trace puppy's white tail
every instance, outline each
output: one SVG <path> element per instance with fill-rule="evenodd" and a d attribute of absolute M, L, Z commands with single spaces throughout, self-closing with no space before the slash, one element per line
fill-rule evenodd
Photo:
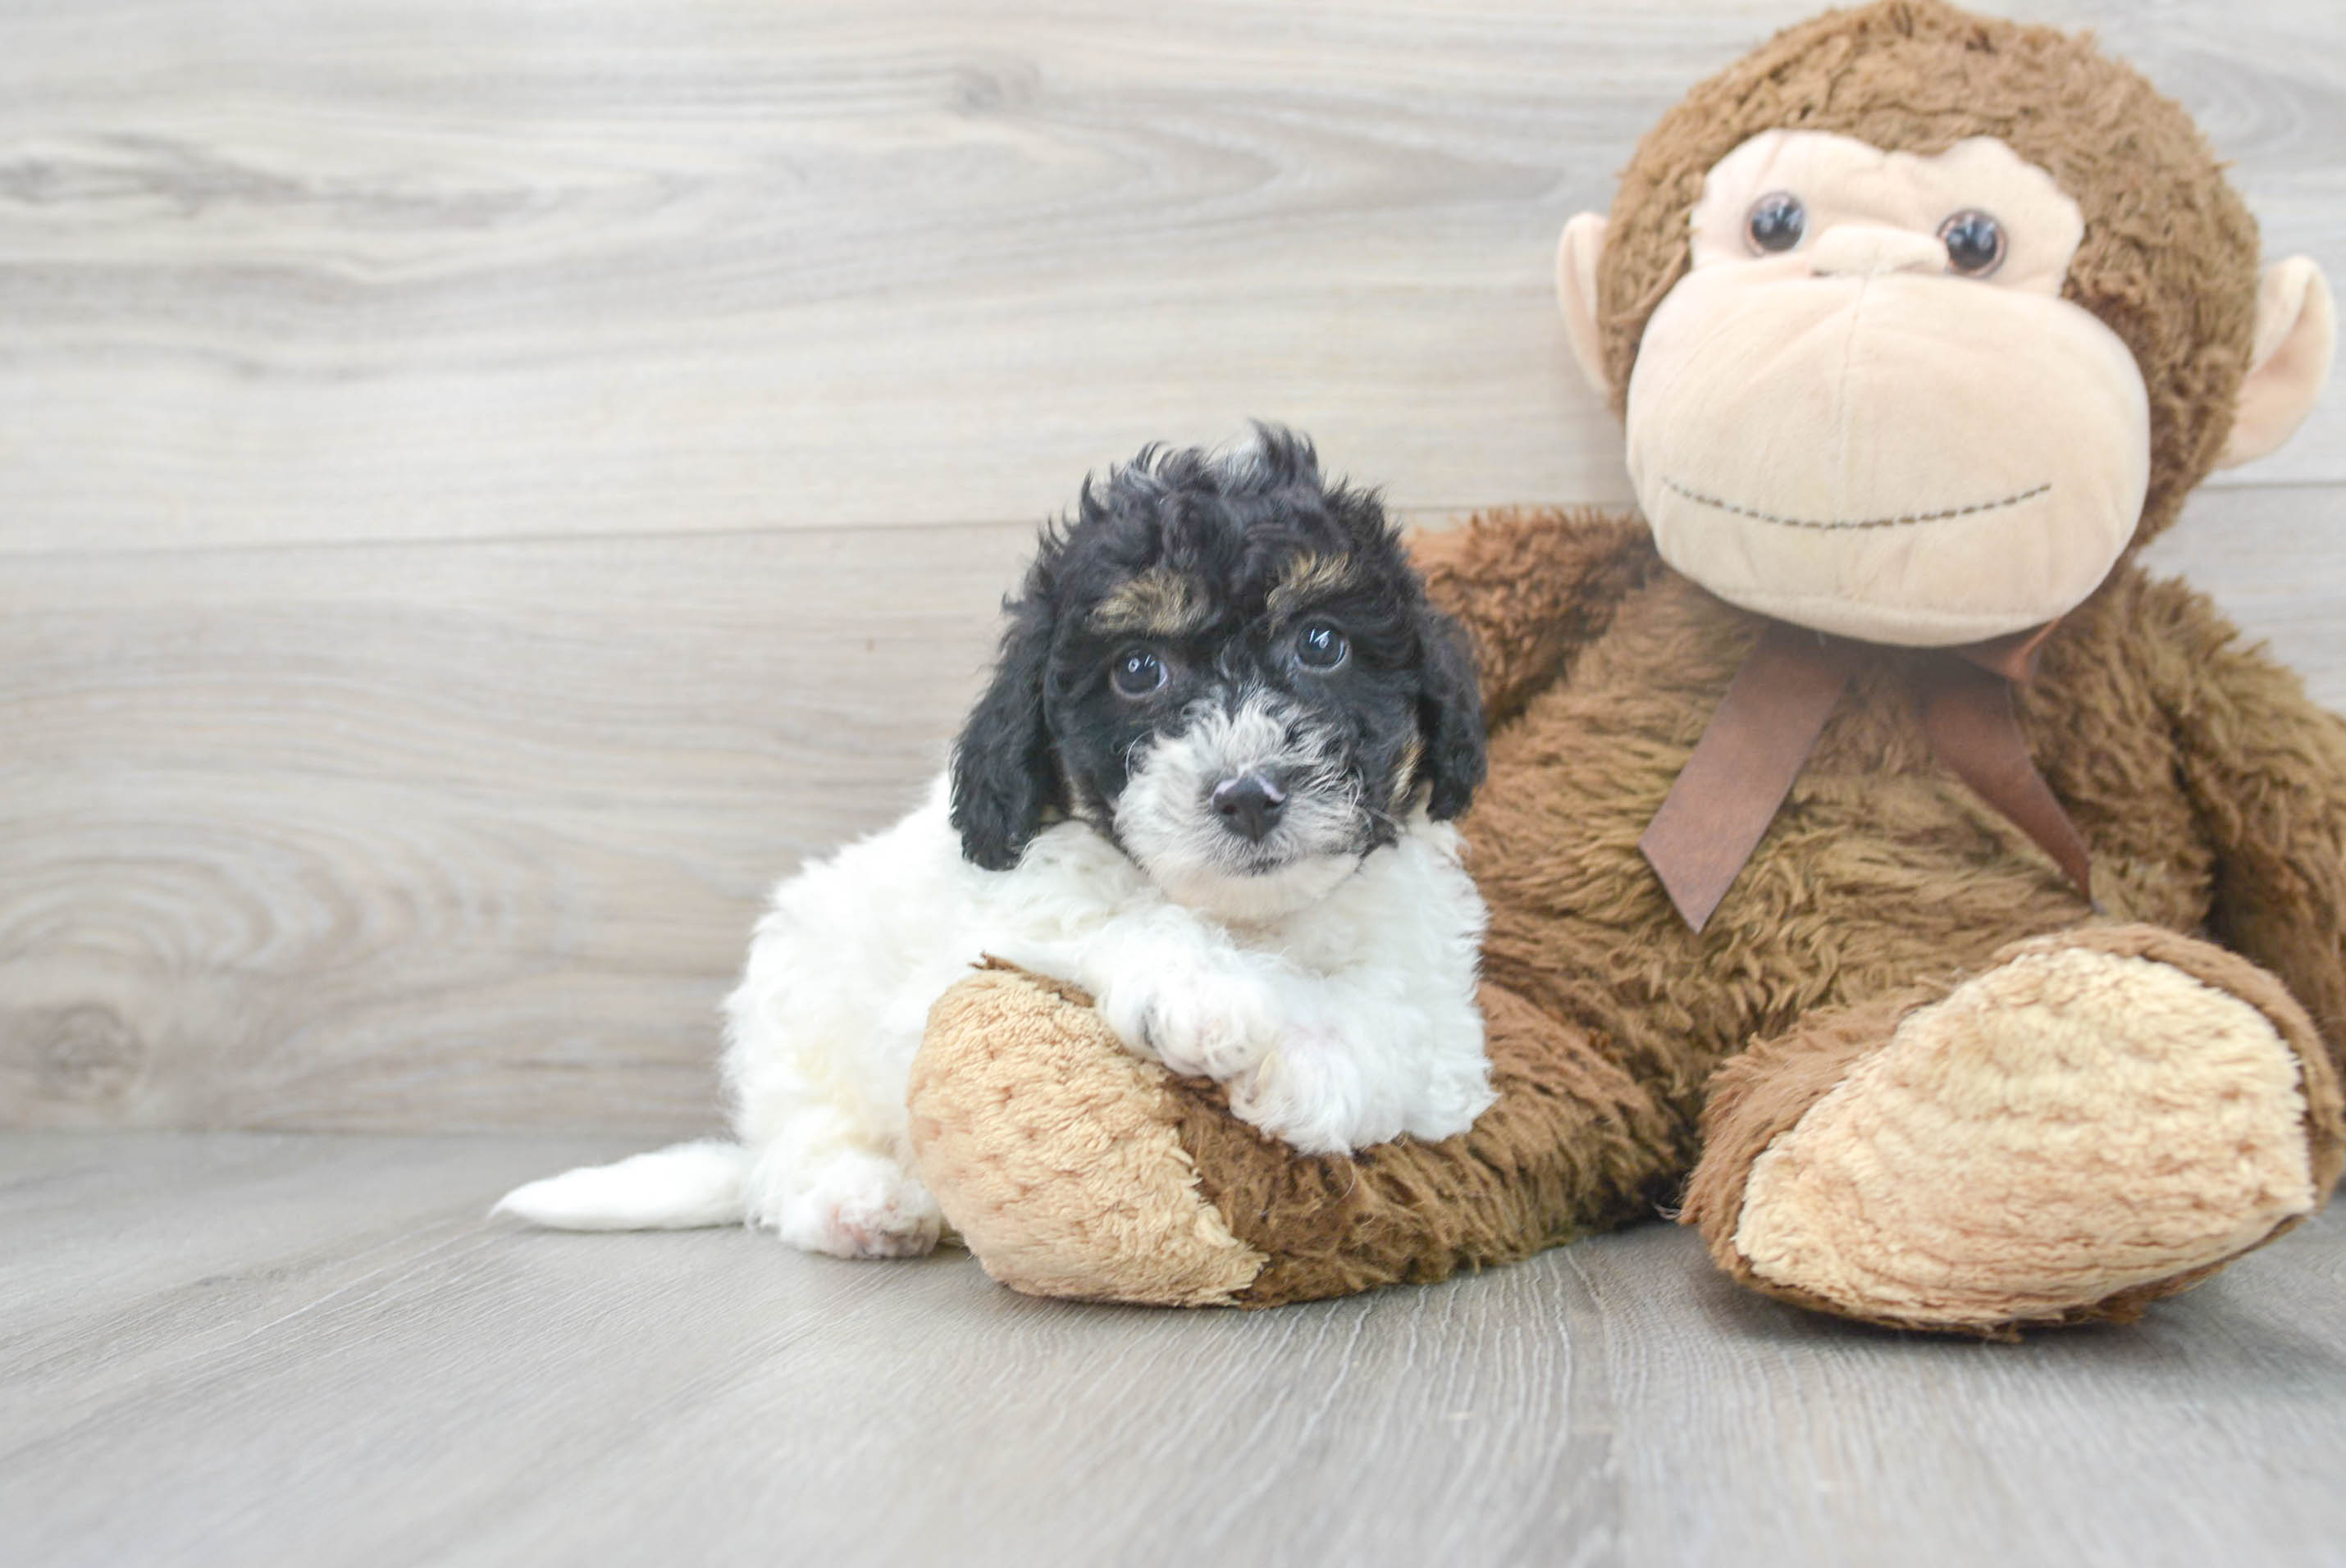
<path fill-rule="evenodd" d="M 607 1166 L 581 1167 L 517 1187 L 500 1199 L 493 1212 L 511 1214 L 541 1226 L 568 1230 L 627 1230 L 697 1227 L 741 1223 L 745 1217 L 744 1187 L 750 1166 L 749 1152 L 737 1144 L 705 1140 L 638 1155 Z"/>

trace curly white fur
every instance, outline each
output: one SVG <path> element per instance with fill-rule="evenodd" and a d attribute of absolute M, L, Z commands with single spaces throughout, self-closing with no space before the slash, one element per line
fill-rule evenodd
<path fill-rule="evenodd" d="M 1092 826 L 1068 821 L 1045 830 L 1010 872 L 987 872 L 964 860 L 942 779 L 912 816 L 783 881 L 755 932 L 743 980 L 726 1003 L 725 1071 L 742 1151 L 696 1144 L 532 1183 L 505 1196 L 499 1209 L 566 1229 L 685 1227 L 746 1219 L 807 1250 L 855 1257 L 927 1252 L 944 1228 L 937 1206 L 913 1171 L 905 1099 L 910 1066 L 935 998 L 987 953 L 1090 990 L 1107 1023 L 1134 1052 L 1227 1084 L 1236 1115 L 1307 1153 L 1339 1153 L 1405 1135 L 1433 1140 L 1464 1131 L 1494 1099 L 1474 991 L 1484 910 L 1461 864 L 1457 833 L 1415 811 L 1386 849 L 1315 856 L 1252 887 L 1246 877 L 1168 877 L 1183 901 Z"/>

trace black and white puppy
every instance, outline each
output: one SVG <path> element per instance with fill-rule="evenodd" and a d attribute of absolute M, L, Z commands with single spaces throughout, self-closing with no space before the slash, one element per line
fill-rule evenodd
<path fill-rule="evenodd" d="M 1253 446 L 1229 453 L 1151 449 L 1084 490 L 1076 517 L 1048 530 L 1009 615 L 999 666 L 925 804 L 899 824 L 784 881 L 755 932 L 743 981 L 728 1002 L 725 1069 L 740 1144 L 694 1144 L 536 1182 L 508 1195 L 502 1209 L 564 1228 L 636 1228 L 750 1221 L 806 1249 L 846 1256 L 917 1255 L 935 1245 L 943 1218 L 912 1168 L 904 1096 L 930 1004 L 984 954 L 1084 986 L 1114 1032 L 1136 1053 L 1226 1084 L 1234 1114 L 1307 1153 L 1340 1152 L 1407 1135 L 1432 1140 L 1464 1131 L 1494 1098 L 1474 989 L 1484 913 L 1447 821 L 1464 810 L 1484 773 L 1483 730 L 1474 667 L 1458 629 L 1431 606 L 1375 494 L 1323 481 L 1308 441 L 1262 427 Z"/>

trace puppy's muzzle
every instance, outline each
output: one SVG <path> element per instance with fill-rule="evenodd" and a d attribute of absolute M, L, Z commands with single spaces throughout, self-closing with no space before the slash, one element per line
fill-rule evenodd
<path fill-rule="evenodd" d="M 1252 842 L 1260 842 L 1278 824 L 1288 797 L 1283 789 L 1259 772 L 1250 772 L 1219 781 L 1209 795 L 1209 806 L 1228 830 Z"/>

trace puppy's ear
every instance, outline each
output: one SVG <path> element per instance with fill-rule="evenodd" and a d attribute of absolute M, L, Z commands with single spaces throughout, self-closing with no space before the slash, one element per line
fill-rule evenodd
<path fill-rule="evenodd" d="M 1431 606 L 1422 610 L 1419 631 L 1424 663 L 1424 685 L 1419 717 L 1426 748 L 1423 769 L 1431 786 L 1428 812 L 1437 821 L 1463 814 L 1486 774 L 1485 729 L 1480 699 L 1477 670 L 1467 636 L 1458 624 Z"/>
<path fill-rule="evenodd" d="M 1012 869 L 1040 829 L 1046 810 L 1066 808 L 1045 718 L 1044 687 L 1054 623 L 1045 585 L 1030 580 L 1025 596 L 1006 606 L 1012 616 L 991 685 L 974 707 L 954 747 L 952 762 L 951 821 L 960 835 L 965 859 L 993 871 Z"/>

